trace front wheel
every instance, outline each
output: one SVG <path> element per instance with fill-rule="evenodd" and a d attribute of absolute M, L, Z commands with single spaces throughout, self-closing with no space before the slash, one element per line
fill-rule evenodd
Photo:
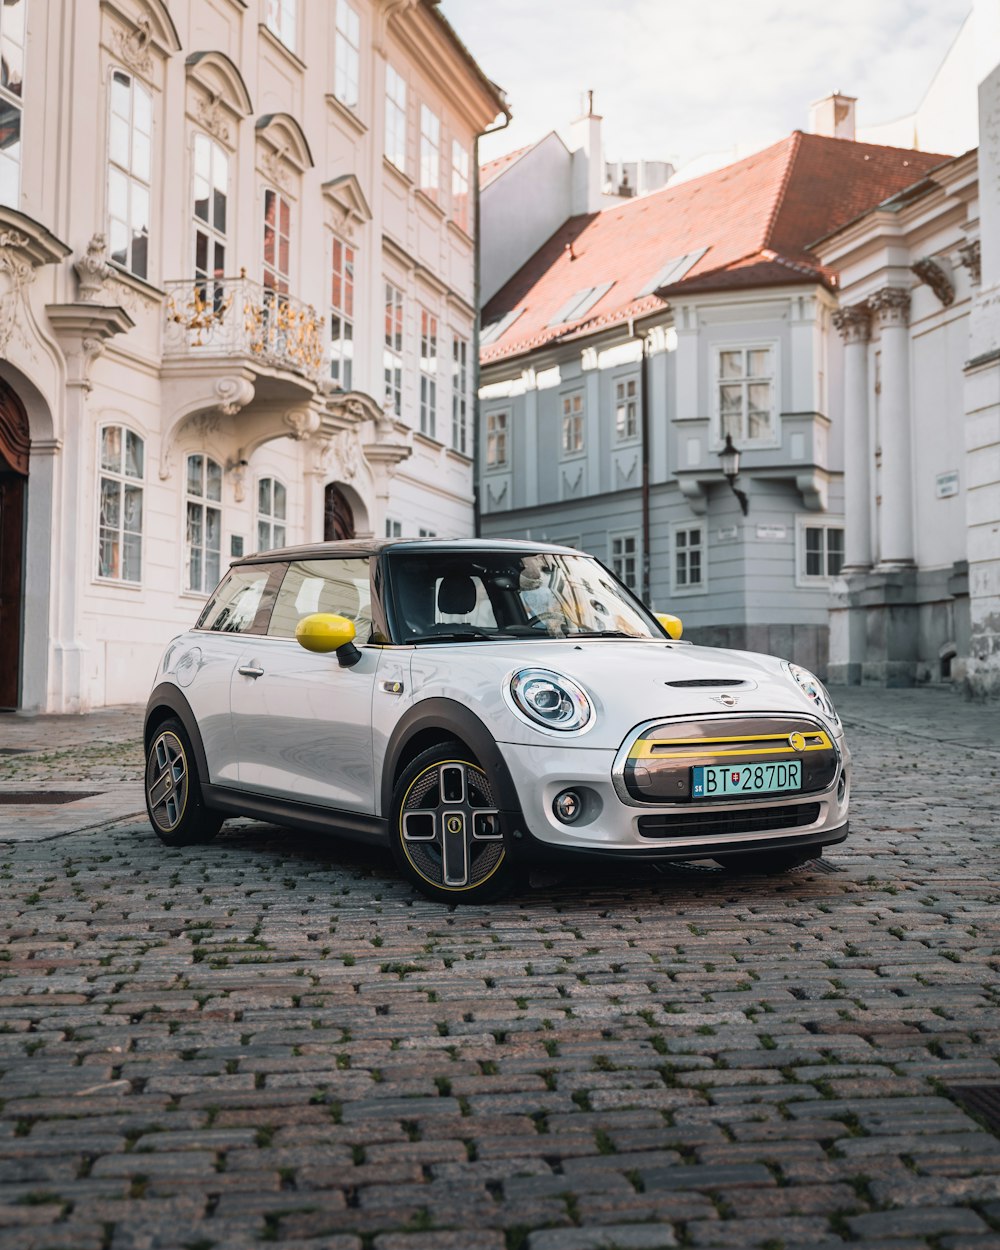
<path fill-rule="evenodd" d="M 186 731 L 178 719 L 170 718 L 159 725 L 153 735 L 146 758 L 145 789 L 147 811 L 155 832 L 164 844 L 175 847 L 210 841 L 219 830 L 223 819 L 206 807 L 203 800 L 194 757 Z"/>
<path fill-rule="evenodd" d="M 822 852 L 790 849 L 746 853 L 729 856 L 716 856 L 715 860 L 723 869 L 742 875 L 775 875 L 791 871 L 817 857 Z"/>
<path fill-rule="evenodd" d="M 396 864 L 404 876 L 431 900 L 452 904 L 488 903 L 500 898 L 512 889 L 515 876 L 504 846 L 501 817 L 488 778 L 469 751 L 458 742 L 447 742 L 424 751 L 407 766 L 394 787 L 390 824 L 391 847 Z"/>

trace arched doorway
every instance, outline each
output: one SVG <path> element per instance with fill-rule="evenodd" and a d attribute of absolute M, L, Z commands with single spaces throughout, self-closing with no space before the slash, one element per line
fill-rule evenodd
<path fill-rule="evenodd" d="M 0 711 L 17 708 L 20 692 L 24 565 L 25 508 L 30 446 L 28 419 L 23 405 L 14 391 L 0 379 Z"/>
<path fill-rule="evenodd" d="M 325 487 L 324 500 L 324 541 L 346 540 L 355 538 L 355 523 L 353 510 L 344 493 L 335 483 L 330 483 Z"/>

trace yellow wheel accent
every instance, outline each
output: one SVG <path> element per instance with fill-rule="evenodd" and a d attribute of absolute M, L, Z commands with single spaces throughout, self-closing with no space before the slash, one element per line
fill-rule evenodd
<path fill-rule="evenodd" d="M 479 766 L 467 760 L 450 759 L 429 764 L 409 784 L 400 805 L 397 828 L 399 843 L 408 862 L 418 876 L 436 889 L 459 894 L 479 889 L 499 871 L 506 858 L 499 816 L 486 775 Z M 472 803 L 473 796 L 486 802 Z"/>

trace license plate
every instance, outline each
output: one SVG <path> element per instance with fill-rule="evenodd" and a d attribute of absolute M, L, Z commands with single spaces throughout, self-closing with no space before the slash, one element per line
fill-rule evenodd
<path fill-rule="evenodd" d="M 720 798 L 738 795 L 794 791 L 801 790 L 801 761 L 734 766 L 696 766 L 691 769 L 691 798 Z"/>

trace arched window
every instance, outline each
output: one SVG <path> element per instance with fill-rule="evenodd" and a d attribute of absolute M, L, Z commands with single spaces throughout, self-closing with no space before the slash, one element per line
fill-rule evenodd
<path fill-rule="evenodd" d="M 141 582 L 143 510 L 144 440 L 122 425 L 103 426 L 100 436 L 98 574 L 100 578 L 137 584 Z"/>
<path fill-rule="evenodd" d="M 286 523 L 287 499 L 285 486 L 275 478 L 265 477 L 258 481 L 257 508 L 257 550 L 262 551 L 283 547 L 286 543 Z"/>
<path fill-rule="evenodd" d="M 186 489 L 186 547 L 187 569 L 186 590 L 208 595 L 219 583 L 221 567 L 221 516 L 222 468 L 216 461 L 200 453 L 187 456 Z"/>
<path fill-rule="evenodd" d="M 111 76 L 108 142 L 108 216 L 111 259 L 140 278 L 148 277 L 152 159 L 152 96 L 148 88 L 124 70 L 114 67 Z"/>

